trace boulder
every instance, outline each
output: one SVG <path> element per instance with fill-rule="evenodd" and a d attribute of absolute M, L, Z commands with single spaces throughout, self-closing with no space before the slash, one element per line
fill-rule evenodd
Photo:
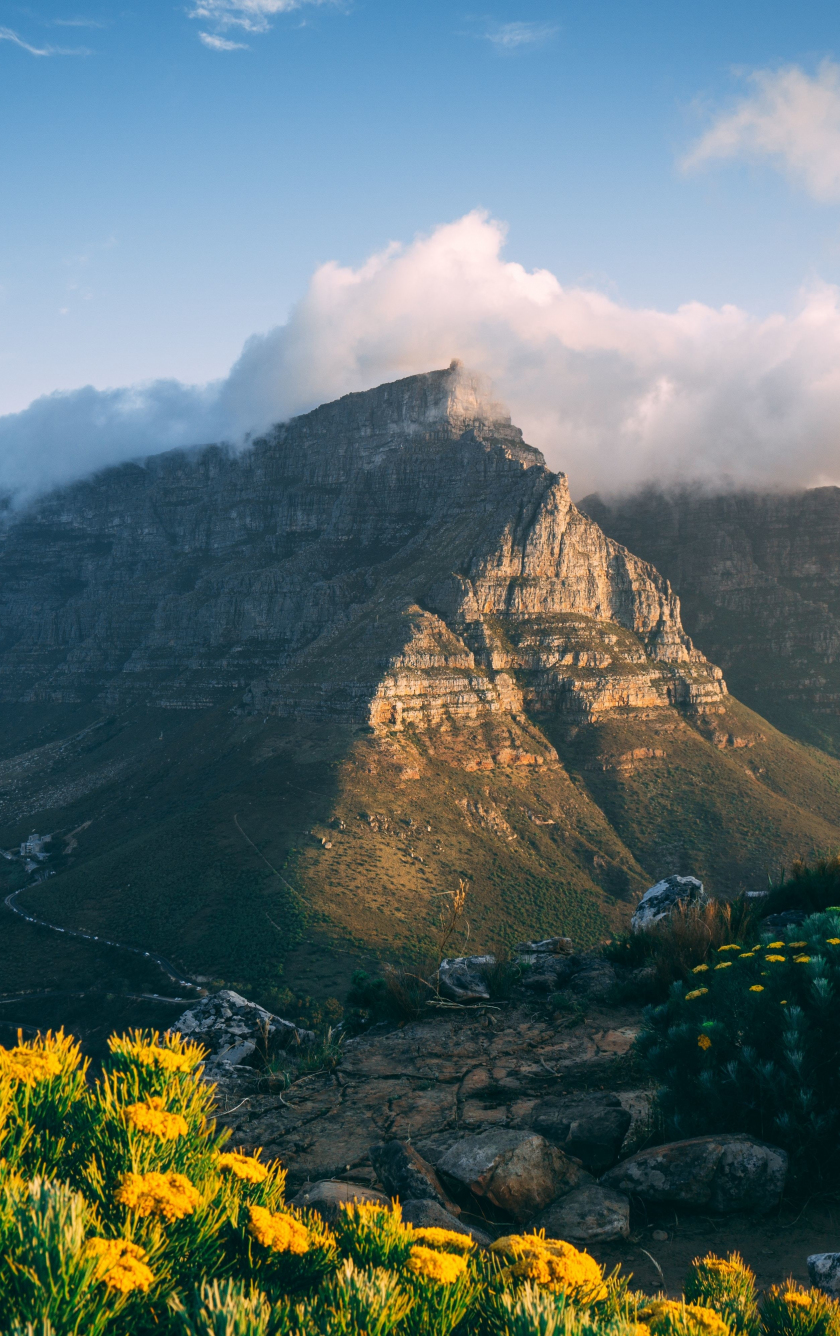
<path fill-rule="evenodd" d="M 708 899 L 701 881 L 691 876 L 682 876 L 674 875 L 660 881 L 646 891 L 639 903 L 631 919 L 631 930 L 635 932 L 646 930 L 667 917 L 676 905 L 692 903 L 705 903 Z"/>
<path fill-rule="evenodd" d="M 632 1120 L 630 1112 L 623 1107 L 618 1096 L 610 1092 L 595 1092 L 585 1095 L 562 1097 L 548 1097 L 537 1102 L 532 1111 L 529 1122 L 532 1129 L 573 1158 L 580 1160 L 586 1170 L 597 1176 L 601 1175 L 614 1164 Z"/>
<path fill-rule="evenodd" d="M 370 1159 L 378 1178 L 390 1196 L 398 1198 L 402 1201 L 426 1199 L 434 1201 L 451 1214 L 458 1215 L 461 1209 L 449 1199 L 431 1165 L 409 1144 L 398 1140 L 370 1146 Z"/>
<path fill-rule="evenodd" d="M 291 1205 L 300 1209 L 308 1209 L 316 1212 L 328 1223 L 333 1223 L 338 1219 L 342 1206 L 347 1203 L 373 1203 L 390 1208 L 392 1200 L 383 1193 L 357 1185 L 336 1180 L 324 1180 L 306 1185 L 291 1199 Z"/>
<path fill-rule="evenodd" d="M 500 1128 L 465 1138 L 455 1143 L 440 1159 L 437 1166 L 442 1179 L 453 1184 L 453 1190 L 466 1189 L 476 1198 L 486 1200 L 521 1222 L 526 1222 L 551 1202 L 591 1179 L 587 1173 L 543 1137 L 528 1131 Z"/>
<path fill-rule="evenodd" d="M 491 955 L 446 959 L 441 962 L 438 972 L 438 983 L 440 994 L 446 999 L 463 1003 L 471 1003 L 488 1001 L 490 996 L 487 983 L 481 972 L 481 966 L 493 965 L 496 959 Z"/>
<path fill-rule="evenodd" d="M 755 1211 L 762 1213 L 777 1205 L 784 1187 L 789 1157 L 784 1151 L 743 1134 L 722 1134 L 694 1138 L 643 1150 L 618 1164 L 601 1178 L 602 1185 L 647 1201 L 703 1207 L 716 1212 Z"/>
<path fill-rule="evenodd" d="M 536 1230 L 545 1229 L 546 1237 L 581 1242 L 604 1242 L 628 1237 L 630 1230 L 630 1201 L 626 1195 L 598 1184 L 589 1184 L 574 1190 L 549 1206 L 530 1222 L 529 1228 Z"/>
<path fill-rule="evenodd" d="M 770 931 L 774 934 L 782 930 L 799 927 L 808 916 L 804 910 L 789 910 L 773 914 L 769 914 L 762 918 L 760 926 L 762 932 Z"/>
<path fill-rule="evenodd" d="M 435 1201 L 427 1198 L 413 1200 L 402 1202 L 402 1219 L 417 1228 L 439 1228 L 470 1236 L 476 1244 L 483 1247 L 488 1246 L 491 1241 L 489 1237 L 480 1230 L 465 1224 L 447 1211 Z"/>
<path fill-rule="evenodd" d="M 617 981 L 616 970 L 610 962 L 597 955 L 585 957 L 577 972 L 572 977 L 569 984 L 570 990 L 585 999 L 595 1000 L 608 998 Z"/>
<path fill-rule="evenodd" d="M 566 988 L 583 966 L 583 958 L 576 954 L 537 953 L 526 956 L 517 957 L 526 967 L 522 973 L 522 988 L 534 992 L 546 993 L 559 991 Z"/>
<path fill-rule="evenodd" d="M 171 1028 L 185 1038 L 199 1042 L 209 1050 L 207 1064 L 254 1065 L 281 1052 L 308 1046 L 314 1042 L 315 1034 L 276 1016 L 233 991 L 225 989 L 207 997 L 192 1006 L 180 1016 Z"/>
<path fill-rule="evenodd" d="M 840 1298 L 840 1252 L 826 1252 L 810 1255 L 807 1259 L 808 1272 L 812 1286 L 820 1289 L 832 1298 Z"/>
<path fill-rule="evenodd" d="M 572 954 L 572 939 L 565 937 L 557 937 L 536 941 L 520 942 L 514 949 L 516 956 L 522 958 L 523 963 L 534 964 L 537 957 L 549 956 L 568 955 Z"/>

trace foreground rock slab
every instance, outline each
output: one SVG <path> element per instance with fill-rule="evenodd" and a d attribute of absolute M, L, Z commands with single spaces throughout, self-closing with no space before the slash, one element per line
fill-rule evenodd
<path fill-rule="evenodd" d="M 581 1242 L 606 1242 L 629 1237 L 630 1228 L 630 1200 L 624 1194 L 597 1184 L 589 1184 L 574 1190 L 542 1211 L 530 1224 L 534 1230 L 544 1229 L 548 1237 Z"/>
<path fill-rule="evenodd" d="M 479 1199 L 485 1199 L 520 1222 L 526 1222 L 551 1202 L 589 1178 L 582 1169 L 539 1135 L 512 1129 L 498 1129 L 458 1141 L 441 1158 L 438 1167 L 441 1174 Z"/>
<path fill-rule="evenodd" d="M 328 1223 L 334 1223 L 339 1216 L 342 1206 L 349 1203 L 372 1203 L 390 1208 L 391 1199 L 384 1194 L 358 1185 L 332 1180 L 328 1180 L 312 1184 L 307 1184 L 291 1201 L 291 1205 L 301 1209 L 315 1210 Z"/>
<path fill-rule="evenodd" d="M 645 1201 L 705 1207 L 720 1213 L 739 1211 L 767 1212 L 778 1204 L 784 1187 L 789 1158 L 784 1151 L 741 1134 L 700 1137 L 671 1143 L 642 1151 L 617 1165 L 602 1177 L 601 1184 Z"/>

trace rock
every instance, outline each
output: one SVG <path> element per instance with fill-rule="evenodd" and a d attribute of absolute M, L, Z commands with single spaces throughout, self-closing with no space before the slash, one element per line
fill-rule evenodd
<path fill-rule="evenodd" d="M 495 958 L 491 955 L 446 959 L 441 962 L 438 972 L 439 987 L 441 995 L 449 1000 L 465 1003 L 488 1001 L 490 996 L 488 987 L 485 979 L 480 971 L 480 967 L 495 964 Z"/>
<path fill-rule="evenodd" d="M 328 1223 L 334 1223 L 338 1218 L 343 1204 L 352 1202 L 373 1203 L 386 1207 L 391 1207 L 391 1200 L 383 1193 L 357 1185 L 336 1180 L 325 1180 L 304 1186 L 291 1200 L 290 1204 L 300 1209 L 308 1209 L 316 1212 Z"/>
<path fill-rule="evenodd" d="M 516 956 L 524 958 L 525 963 L 533 964 L 536 957 L 545 956 L 570 955 L 572 951 L 572 939 L 565 937 L 557 937 L 537 941 L 523 942 L 518 944 L 514 949 Z"/>
<path fill-rule="evenodd" d="M 789 1158 L 784 1151 L 741 1134 L 722 1134 L 684 1140 L 644 1150 L 618 1164 L 601 1178 L 601 1184 L 650 1202 L 676 1203 L 705 1208 L 722 1213 L 746 1210 L 764 1213 L 777 1204 L 783 1191 Z"/>
<path fill-rule="evenodd" d="M 448 1198 L 432 1166 L 426 1162 L 410 1144 L 396 1140 L 371 1146 L 370 1159 L 377 1176 L 391 1197 L 398 1198 L 402 1201 L 423 1199 L 432 1200 L 451 1214 L 460 1215 L 460 1208 Z"/>
<path fill-rule="evenodd" d="M 810 1255 L 807 1259 L 808 1272 L 812 1286 L 820 1289 L 833 1298 L 840 1298 L 840 1252 L 826 1252 Z"/>
<path fill-rule="evenodd" d="M 592 1000 L 605 999 L 609 996 L 617 981 L 617 975 L 613 965 L 599 956 L 592 956 L 584 959 L 579 970 L 574 974 L 569 983 L 569 989 L 584 998 Z"/>
<path fill-rule="evenodd" d="M 597 1176 L 602 1174 L 614 1164 L 632 1120 L 630 1112 L 623 1108 L 618 1095 L 608 1092 L 598 1092 L 581 1096 L 548 1097 L 539 1101 L 533 1108 L 530 1120 L 531 1128 L 569 1156 L 581 1161 L 585 1169 Z"/>
<path fill-rule="evenodd" d="M 402 1202 L 402 1217 L 404 1221 L 416 1227 L 445 1229 L 461 1234 L 469 1235 L 479 1246 L 488 1246 L 491 1241 L 489 1236 L 480 1230 L 465 1224 L 447 1211 L 435 1201 L 427 1198 L 410 1200 Z"/>
<path fill-rule="evenodd" d="M 603 1242 L 628 1237 L 630 1229 L 630 1201 L 626 1195 L 598 1184 L 589 1184 L 574 1190 L 549 1206 L 530 1222 L 529 1228 L 536 1230 L 544 1229 L 547 1237 L 575 1241 Z"/>
<path fill-rule="evenodd" d="M 789 910 L 765 916 L 761 921 L 761 931 L 769 931 L 774 933 L 792 927 L 797 927 L 803 923 L 808 916 L 804 910 Z"/>
<path fill-rule="evenodd" d="M 526 1222 L 551 1202 L 590 1179 L 589 1175 L 543 1137 L 527 1131 L 499 1128 L 462 1139 L 450 1148 L 439 1161 L 438 1170 L 444 1179 L 507 1212 L 520 1222 Z"/>
<path fill-rule="evenodd" d="M 575 954 L 568 955 L 545 953 L 539 953 L 529 957 L 519 957 L 525 967 L 522 977 L 522 987 L 529 991 L 541 993 L 555 992 L 566 988 L 582 967 L 582 957 Z"/>
<path fill-rule="evenodd" d="M 181 1015 L 171 1028 L 186 1038 L 200 1042 L 209 1050 L 206 1066 L 248 1064 L 253 1065 L 280 1052 L 307 1046 L 314 1042 L 314 1034 L 276 1016 L 231 990 L 222 990 L 203 999 Z"/>
<path fill-rule="evenodd" d="M 692 903 L 705 903 L 708 899 L 701 881 L 691 876 L 682 876 L 674 875 L 660 881 L 646 891 L 639 903 L 631 919 L 631 930 L 635 932 L 645 930 L 667 917 L 676 905 Z"/>

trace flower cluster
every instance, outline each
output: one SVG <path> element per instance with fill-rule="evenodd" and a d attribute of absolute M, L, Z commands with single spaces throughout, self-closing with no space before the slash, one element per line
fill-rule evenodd
<path fill-rule="evenodd" d="M 491 1252 L 513 1259 L 502 1274 L 508 1280 L 514 1279 L 533 1282 L 554 1292 L 571 1295 L 583 1302 L 591 1302 L 603 1297 L 605 1289 L 601 1267 L 590 1255 L 563 1241 L 547 1239 L 541 1234 L 504 1236 L 491 1245 Z"/>
<path fill-rule="evenodd" d="M 157 1215 L 170 1223 L 193 1213 L 201 1200 L 201 1195 L 185 1175 L 177 1173 L 166 1173 L 150 1172 L 142 1174 L 130 1172 L 125 1175 L 114 1197 L 118 1202 L 141 1217 Z"/>
<path fill-rule="evenodd" d="M 648 1324 L 654 1336 L 666 1336 L 666 1333 L 689 1330 L 697 1336 L 730 1336 L 730 1327 L 715 1310 L 699 1305 L 659 1298 L 649 1302 L 637 1312 L 639 1319 Z"/>
<path fill-rule="evenodd" d="M 106 1239 L 97 1237 L 87 1240 L 85 1252 L 97 1259 L 96 1276 L 108 1286 L 124 1294 L 138 1290 L 146 1292 L 154 1282 L 154 1275 L 146 1263 L 146 1250 L 124 1238 Z"/>
<path fill-rule="evenodd" d="M 186 1119 L 181 1115 L 165 1111 L 163 1100 L 159 1097 L 151 1097 L 145 1102 L 134 1103 L 126 1107 L 125 1114 L 130 1125 L 142 1132 L 152 1135 L 161 1140 L 174 1140 L 186 1134 L 188 1130 Z"/>
<path fill-rule="evenodd" d="M 146 1068 L 153 1068 L 168 1074 L 193 1072 L 205 1055 L 205 1051 L 199 1045 L 184 1042 L 171 1035 L 169 1044 L 160 1044 L 156 1033 L 148 1039 L 136 1032 L 131 1036 L 110 1036 L 109 1047 L 112 1053 Z"/>
<path fill-rule="evenodd" d="M 414 1245 L 411 1249 L 406 1266 L 411 1273 L 421 1278 L 444 1284 L 450 1284 L 466 1273 L 467 1261 L 465 1256 L 445 1251 L 441 1251 L 421 1245 Z"/>
<path fill-rule="evenodd" d="M 62 1063 L 57 1053 L 26 1045 L 19 1045 L 11 1050 L 0 1049 L 0 1076 L 6 1076 L 28 1086 L 33 1086 L 61 1074 L 62 1070 Z"/>
<path fill-rule="evenodd" d="M 254 1156 L 247 1156 L 240 1152 L 226 1152 L 219 1155 L 217 1163 L 221 1170 L 229 1171 L 240 1180 L 256 1184 L 263 1182 L 268 1176 L 268 1169 Z"/>
<path fill-rule="evenodd" d="M 463 1253 L 468 1253 L 474 1250 L 475 1244 L 469 1235 L 437 1227 L 418 1227 L 413 1230 L 413 1237 L 425 1246 Z"/>
<path fill-rule="evenodd" d="M 293 1216 L 283 1213 L 275 1213 L 259 1206 L 250 1206 L 249 1211 L 249 1232 L 261 1245 L 279 1253 L 305 1254 L 310 1249 L 311 1237 L 310 1232 L 304 1224 Z"/>

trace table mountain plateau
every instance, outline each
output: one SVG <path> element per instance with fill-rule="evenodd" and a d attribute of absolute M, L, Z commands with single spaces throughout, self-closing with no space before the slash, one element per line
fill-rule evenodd
<path fill-rule="evenodd" d="M 679 594 L 686 626 L 707 655 L 722 666 L 736 695 L 788 734 L 840 756 L 840 487 L 823 487 L 794 492 L 707 494 L 693 489 L 666 493 L 651 489 L 608 503 L 592 495 L 581 506 L 608 533 L 655 564 Z"/>
<path fill-rule="evenodd" d="M 113 468 L 50 495 L 10 519 L 0 541 L 0 714 L 0 842 L 9 850 L 35 830 L 50 832 L 49 859 L 27 875 L 19 858 L 0 862 L 8 891 L 24 886 L 15 903 L 44 919 L 164 953 L 195 973 L 268 992 L 284 978 L 305 990 L 334 992 L 345 962 L 418 950 L 431 941 L 443 893 L 468 879 L 473 946 L 535 934 L 568 933 L 583 945 L 627 919 L 638 893 L 663 873 L 693 872 L 721 892 L 761 886 L 782 861 L 833 844 L 840 821 L 840 763 L 789 738 L 727 694 L 721 672 L 687 638 L 672 586 L 571 502 L 565 477 L 550 470 L 474 377 L 457 364 L 324 405 L 237 451 L 214 445 Z M 0 950 L 4 987 L 67 986 L 96 968 L 82 947 L 8 917 Z"/>

